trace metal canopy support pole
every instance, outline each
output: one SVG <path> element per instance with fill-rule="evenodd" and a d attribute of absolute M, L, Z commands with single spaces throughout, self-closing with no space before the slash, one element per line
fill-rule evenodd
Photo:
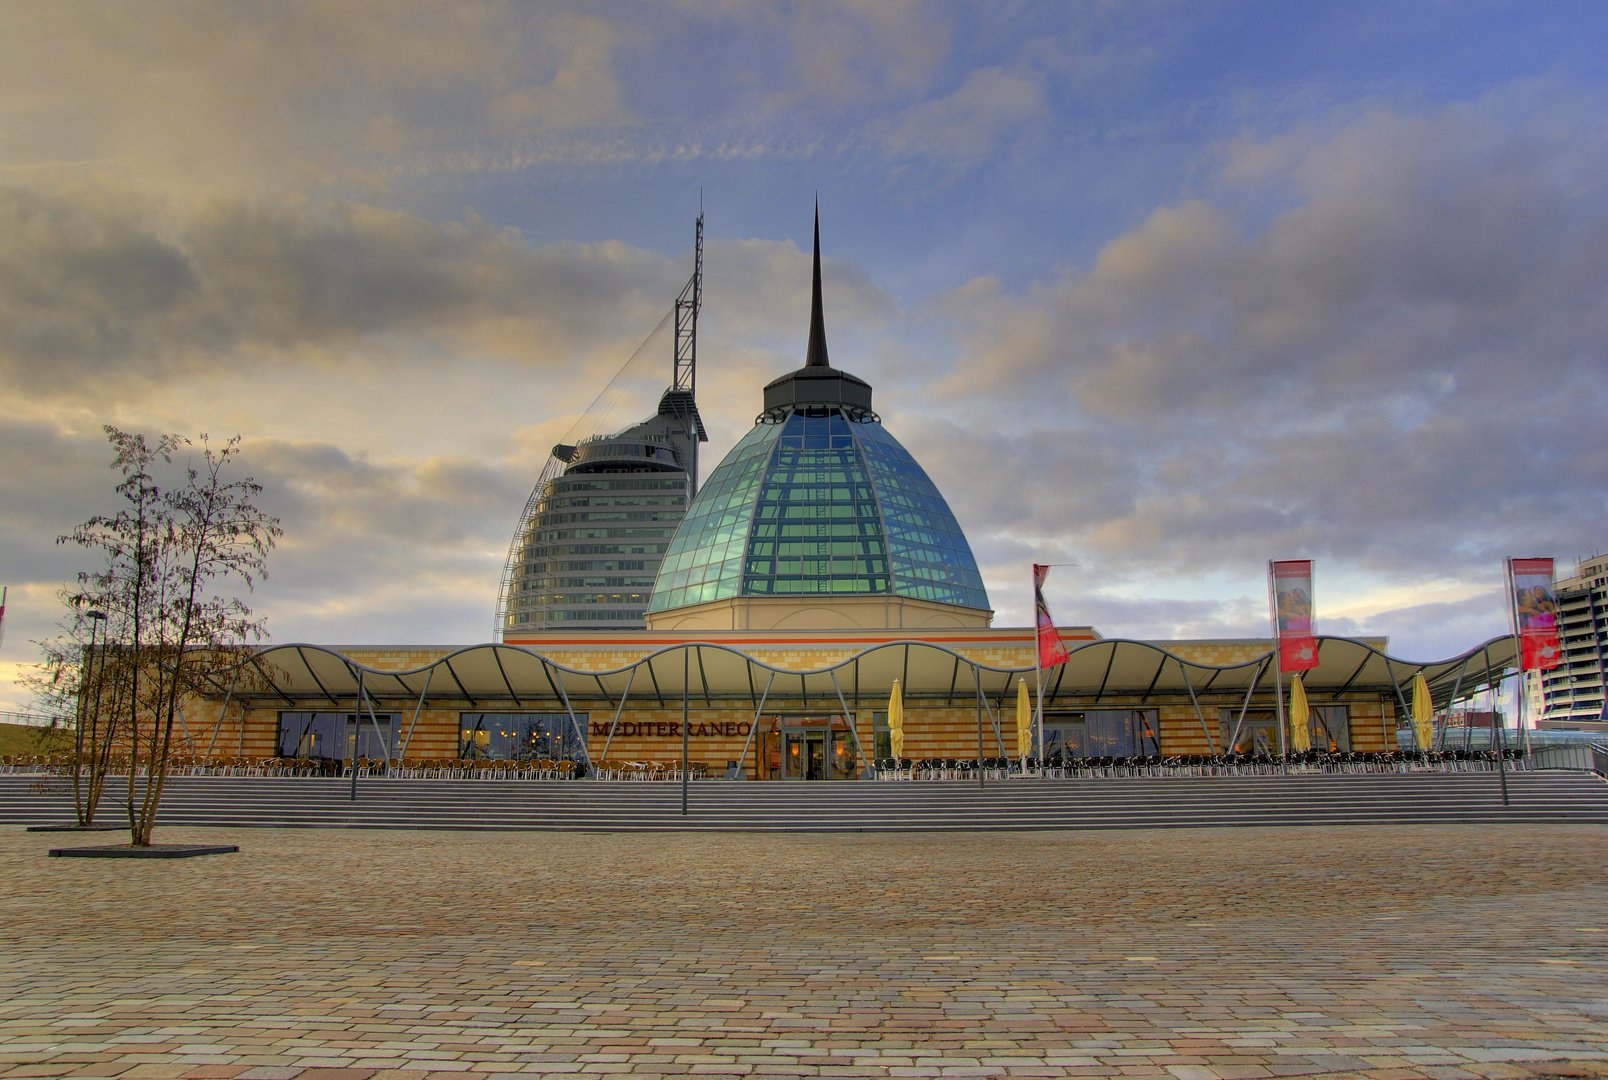
<path fill-rule="evenodd" d="M 1448 700 L 1445 712 L 1440 726 L 1439 737 L 1436 741 L 1439 745 L 1440 749 L 1444 750 L 1447 732 L 1449 726 L 1451 710 L 1457 699 L 1463 677 L 1469 661 L 1466 657 L 1464 661 L 1460 666 L 1451 696 Z"/>
<path fill-rule="evenodd" d="M 219 734 L 226 718 L 227 709 L 232 699 L 233 692 L 241 670 L 237 668 L 228 688 L 224 701 L 219 713 L 217 722 L 205 755 L 210 758 Z M 243 709 L 242 729 L 244 725 L 244 711 Z"/>
<path fill-rule="evenodd" d="M 365 697 L 364 674 L 360 667 L 358 671 L 357 706 L 355 712 L 351 745 L 350 788 L 350 800 L 355 802 L 357 795 L 357 752 L 359 741 L 362 703 Z"/>
<path fill-rule="evenodd" d="M 612 740 L 617 730 L 622 713 L 632 687 L 637 667 L 633 666 L 630 670 L 627 683 L 620 702 L 617 708 L 608 733 L 600 760 L 606 764 L 608 755 Z"/>
<path fill-rule="evenodd" d="M 681 784 L 681 815 L 687 817 L 689 793 L 688 764 L 689 738 L 688 732 L 690 680 L 690 650 L 684 646 L 683 717 L 681 728 L 682 739 Z"/>
<path fill-rule="evenodd" d="M 175 712 L 185 739 L 191 754 L 195 752 L 194 742 L 186 724 L 182 708 L 176 707 Z"/>
<path fill-rule="evenodd" d="M 982 694 L 982 698 L 985 709 L 987 713 L 990 725 L 996 737 L 997 746 L 1001 756 L 1008 756 L 1003 739 L 1000 721 L 989 704 L 986 694 Z M 1002 694 L 1000 716 L 1002 716 L 1004 707 L 1004 691 Z M 1008 691 L 1008 675 L 1006 687 Z M 980 676 L 978 682 L 980 692 Z"/>
<path fill-rule="evenodd" d="M 1503 805 L 1509 806 L 1509 796 L 1502 750 L 1501 721 L 1499 710 L 1499 683 L 1492 681 L 1491 666 L 1488 645 L 1484 650 L 1486 662 L 1487 681 L 1491 692 L 1493 741 L 1497 747 L 1496 753 Z"/>
<path fill-rule="evenodd" d="M 868 778 L 873 770 L 864 752 L 863 745 L 859 739 L 857 729 L 857 717 L 850 714 L 834 671 L 828 671 L 850 732 L 855 741 L 857 753 L 861 761 L 863 771 L 862 778 Z"/>
<path fill-rule="evenodd" d="M 555 680 L 547 670 L 547 661 L 542 657 L 544 672 L 549 680 L 558 690 L 564 705 L 573 730 L 579 742 L 581 752 L 588 774 L 592 771 L 592 761 L 590 757 L 587 735 L 581 732 L 574 711 L 563 684 L 562 674 Z"/>
<path fill-rule="evenodd" d="M 365 697 L 366 705 L 371 723 L 375 729 L 377 740 L 386 756 L 386 770 L 389 774 L 389 764 L 391 757 L 392 746 L 387 746 L 373 707 L 372 699 Z M 358 717 L 358 724 L 361 725 L 361 712 Z"/>
<path fill-rule="evenodd" d="M 426 671 L 426 678 L 408 729 L 403 741 L 398 755 L 399 759 L 405 760 L 406 752 L 409 746 L 431 682 L 435 668 L 432 664 Z"/>
<path fill-rule="evenodd" d="M 982 751 L 983 747 L 982 734 L 982 714 L 984 706 L 980 680 L 980 669 L 973 663 L 974 684 L 976 689 L 976 701 L 977 771 L 980 790 L 985 786 L 984 770 L 982 766 Z"/>
<path fill-rule="evenodd" d="M 1207 741 L 1209 754 L 1215 756 L 1217 752 L 1214 743 L 1207 725 L 1191 680 L 1181 658 L 1174 658 L 1177 659 L 1181 675 L 1188 689 L 1191 702 Z"/>
<path fill-rule="evenodd" d="M 1400 685 L 1387 655 L 1385 661 L 1387 672 L 1391 679 L 1398 705 L 1401 710 L 1397 718 L 1397 728 L 1403 718 L 1410 718 L 1411 713 Z M 1384 750 L 1389 750 L 1388 739 Z M 1416 727 L 1415 730 L 1415 744 L 1416 742 Z"/>
<path fill-rule="evenodd" d="M 747 756 L 757 730 L 763 710 L 776 674 L 773 669 L 769 674 L 765 690 L 759 697 L 750 732 L 745 740 L 745 744 L 739 759 L 739 776 L 745 776 Z M 756 779 L 759 779 L 758 770 L 756 766 Z"/>
<path fill-rule="evenodd" d="M 1271 658 L 1264 658 L 1255 671 L 1230 739 L 1224 749 L 1225 753 L 1233 752 L 1237 753 L 1238 738 L 1250 703 L 1263 671 L 1269 662 Z"/>

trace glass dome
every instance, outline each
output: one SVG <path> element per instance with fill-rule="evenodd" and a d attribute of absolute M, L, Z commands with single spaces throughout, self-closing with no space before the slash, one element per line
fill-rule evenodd
<path fill-rule="evenodd" d="M 693 500 L 666 553 L 648 606 L 651 613 L 740 596 L 893 595 L 984 610 L 990 606 L 970 547 L 948 506 L 923 469 L 869 411 L 851 406 L 818 406 L 768 410 L 708 478 Z"/>

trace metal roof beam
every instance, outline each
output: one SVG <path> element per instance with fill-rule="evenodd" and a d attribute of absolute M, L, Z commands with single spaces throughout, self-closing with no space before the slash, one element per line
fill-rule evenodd
<path fill-rule="evenodd" d="M 340 702 L 334 695 L 329 692 L 312 668 L 301 647 L 297 646 L 295 650 L 297 654 L 301 659 L 309 675 L 320 690 L 336 708 L 340 708 Z"/>

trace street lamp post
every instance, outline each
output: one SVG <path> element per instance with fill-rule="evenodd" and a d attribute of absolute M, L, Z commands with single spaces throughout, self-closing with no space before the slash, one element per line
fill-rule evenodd
<path fill-rule="evenodd" d="M 106 613 L 93 609 L 85 613 L 91 624 L 91 638 L 85 666 L 87 677 L 94 679 L 94 690 L 92 712 L 88 718 L 93 730 L 98 730 L 99 709 L 104 670 L 103 660 L 97 657 L 95 649 L 96 631 L 107 619 Z M 85 717 L 81 715 L 75 730 L 75 750 L 73 766 L 75 803 L 79 812 L 81 824 L 91 824 L 85 818 L 84 811 L 86 807 L 82 795 L 82 778 Z M 106 644 L 103 638 L 102 647 Z"/>

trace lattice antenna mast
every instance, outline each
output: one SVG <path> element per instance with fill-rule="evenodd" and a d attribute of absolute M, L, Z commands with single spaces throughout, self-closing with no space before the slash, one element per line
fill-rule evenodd
<path fill-rule="evenodd" d="M 696 382 L 697 322 L 702 300 L 703 234 L 704 221 L 701 208 L 695 229 L 694 271 L 675 302 L 674 367 L 672 384 L 661 401 L 660 412 L 676 416 L 687 439 L 688 452 L 689 496 L 698 490 L 698 444 L 709 440 L 697 408 L 695 394 Z"/>
<path fill-rule="evenodd" d="M 676 301 L 676 321 L 673 388 L 695 394 L 696 386 L 696 361 L 697 323 L 702 297 L 701 281 L 703 262 L 703 237 L 704 219 L 701 212 L 695 227 L 695 252 L 694 271 Z"/>

